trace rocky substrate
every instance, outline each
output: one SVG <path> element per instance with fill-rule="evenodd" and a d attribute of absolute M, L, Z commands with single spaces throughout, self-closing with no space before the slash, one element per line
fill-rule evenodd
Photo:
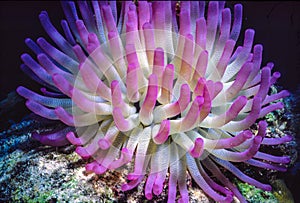
<path fill-rule="evenodd" d="M 46 131 L 58 125 L 49 123 L 45 125 L 31 118 L 12 125 L 8 128 L 0 131 L 0 202 L 46 202 L 50 203 L 59 202 L 136 202 L 167 202 L 167 184 L 165 184 L 163 192 L 159 197 L 154 196 L 153 200 L 149 201 L 146 200 L 143 193 L 144 181 L 136 188 L 127 192 L 121 191 L 121 185 L 126 182 L 126 176 L 132 169 L 132 164 L 129 164 L 122 168 L 114 171 L 109 171 L 101 175 L 86 172 L 85 169 L 86 160 L 82 160 L 74 151 L 74 146 L 60 147 L 61 148 L 44 146 L 35 141 L 31 137 L 31 133 L 35 131 Z M 227 177 L 233 181 L 249 202 L 283 202 L 293 202 L 292 196 L 282 180 L 278 180 L 278 173 L 268 170 L 257 169 L 240 164 L 239 168 L 245 171 L 254 178 L 258 180 L 266 183 L 270 181 L 273 187 L 273 191 L 268 193 L 243 183 L 233 178 L 230 173 L 225 172 Z M 267 120 L 269 125 L 267 135 L 269 137 L 277 137 L 286 134 L 294 135 L 295 123 L 298 118 L 293 112 L 292 98 L 284 100 L 286 108 L 283 110 L 274 112 L 267 115 Z M 201 191 L 189 176 L 187 183 L 189 190 L 190 202 L 199 203 L 210 203 L 214 202 Z M 264 149 L 275 153 L 275 155 L 290 155 L 292 159 L 291 166 L 297 159 L 296 141 L 294 140 L 288 143 L 272 148 L 268 148 Z M 255 126 L 251 129 L 255 132 Z"/>

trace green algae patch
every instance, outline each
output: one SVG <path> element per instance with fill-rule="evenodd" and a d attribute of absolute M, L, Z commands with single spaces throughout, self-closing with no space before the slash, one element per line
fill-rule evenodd
<path fill-rule="evenodd" d="M 268 203 L 280 203 L 276 197 L 272 192 L 264 191 L 256 187 L 243 182 L 238 181 L 240 180 L 236 180 L 234 181 L 242 195 L 244 196 L 249 203 L 263 203 L 261 202 Z"/>

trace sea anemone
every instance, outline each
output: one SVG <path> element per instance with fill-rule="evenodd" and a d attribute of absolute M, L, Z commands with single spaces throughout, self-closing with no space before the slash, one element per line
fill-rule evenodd
<path fill-rule="evenodd" d="M 290 141 L 292 137 L 288 135 L 278 138 L 265 138 L 267 124 L 262 118 L 270 112 L 284 107 L 278 100 L 289 95 L 286 90 L 269 95 L 269 89 L 281 75 L 277 72 L 271 73 L 274 63 L 269 63 L 261 69 L 263 45 L 258 44 L 252 48 L 255 30 L 249 29 L 245 31 L 243 44 L 235 48 L 242 25 L 242 5 L 236 4 L 232 16 L 230 8 L 225 8 L 225 2 L 209 2 L 206 9 L 205 2 L 189 1 L 125 2 L 105 1 L 77 2 L 61 1 L 66 18 L 60 22 L 65 35 L 60 34 L 52 24 L 46 11 L 42 11 L 39 16 L 42 26 L 57 46 L 53 46 L 42 37 L 35 42 L 29 38 L 24 41 L 37 56 L 36 61 L 28 54 L 23 54 L 21 58 L 24 63 L 21 67 L 30 77 L 44 86 L 39 94 L 21 86 L 17 89 L 18 93 L 27 99 L 26 105 L 34 113 L 51 120 L 60 120 L 66 127 L 55 132 L 41 134 L 33 133 L 34 138 L 47 145 L 62 146 L 71 143 L 76 146 L 76 152 L 84 159 L 89 159 L 86 170 L 101 174 L 108 170 L 114 170 L 130 162 L 134 162 L 134 169 L 127 177 L 129 182 L 121 187 L 124 192 L 137 186 L 146 177 L 145 196 L 148 200 L 161 193 L 168 174 L 168 202 L 189 202 L 186 171 L 205 193 L 218 202 L 231 202 L 234 195 L 242 202 L 246 201 L 235 186 L 225 176 L 218 167 L 225 169 L 243 181 L 265 190 L 271 190 L 271 186 L 260 182 L 243 173 L 234 163 L 239 162 L 258 167 L 285 172 L 285 165 L 291 160 L 286 156 L 275 156 L 259 151 L 261 145 L 277 145 Z M 249 128 L 257 123 L 257 130 Z M 181 197 L 176 197 L 178 188 Z"/>

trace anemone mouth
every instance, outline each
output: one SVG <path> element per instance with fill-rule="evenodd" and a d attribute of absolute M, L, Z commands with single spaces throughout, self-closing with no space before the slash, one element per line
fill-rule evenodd
<path fill-rule="evenodd" d="M 105 3 L 91 2 L 77 2 L 83 20 L 78 18 L 75 2 L 62 2 L 67 21 L 61 22 L 66 36 L 60 35 L 51 23 L 46 12 L 42 12 L 39 17 L 46 31 L 60 49 L 55 48 L 42 38 L 38 39 L 36 43 L 28 38 L 26 44 L 37 54 L 37 61 L 27 54 L 22 55 L 24 71 L 37 81 L 54 91 L 42 91 L 45 95 L 40 95 L 23 87 L 18 87 L 18 93 L 27 99 L 27 107 L 40 116 L 53 120 L 60 120 L 68 126 L 74 126 L 77 130 L 68 132 L 66 136 L 64 131 L 46 135 L 35 135 L 41 142 L 59 144 L 63 143 L 67 140 L 77 146 L 76 151 L 83 159 L 92 158 L 85 168 L 100 175 L 108 170 L 113 170 L 130 162 L 134 163 L 134 170 L 126 177 L 131 181 L 121 187 L 123 191 L 129 190 L 137 186 L 148 173 L 144 194 L 150 200 L 153 194 L 157 195 L 161 193 L 167 173 L 170 173 L 168 202 L 175 202 L 177 186 L 181 195 L 180 201 L 188 202 L 185 173 L 187 169 L 195 181 L 205 192 L 215 200 L 221 202 L 230 202 L 235 194 L 242 202 L 244 199 L 233 184 L 227 180 L 217 166 L 221 166 L 242 180 L 265 190 L 270 190 L 269 186 L 259 182 L 244 174 L 231 163 L 241 162 L 267 169 L 283 170 L 283 165 L 290 160 L 286 157 L 279 157 L 260 152 L 260 145 L 276 145 L 291 140 L 288 136 L 278 139 L 264 138 L 266 131 L 266 122 L 260 120 L 256 134 L 248 130 L 251 125 L 271 111 L 282 108 L 283 104 L 275 101 L 289 95 L 286 91 L 269 95 L 268 90 L 280 76 L 278 73 L 270 74 L 274 64 L 270 63 L 261 69 L 262 53 L 262 45 L 253 46 L 254 30 L 250 29 L 245 31 L 243 46 L 234 48 L 240 32 L 242 20 L 242 6 L 239 4 L 234 7 L 233 21 L 230 9 L 224 7 L 224 2 L 210 2 L 205 12 L 205 2 L 181 2 L 179 16 L 175 12 L 178 6 L 177 2 L 152 2 L 140 1 L 137 6 L 131 2 L 122 2 L 123 7 L 118 19 L 117 14 L 116 2 Z M 222 186 L 212 180 L 208 173 L 218 178 Z"/>

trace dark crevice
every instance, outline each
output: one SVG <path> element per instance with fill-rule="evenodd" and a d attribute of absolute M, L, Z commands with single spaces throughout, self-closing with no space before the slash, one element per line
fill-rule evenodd
<path fill-rule="evenodd" d="M 139 102 L 140 101 L 136 102 L 133 104 L 135 107 L 137 112 L 141 111 L 140 110 L 140 107 Z"/>

